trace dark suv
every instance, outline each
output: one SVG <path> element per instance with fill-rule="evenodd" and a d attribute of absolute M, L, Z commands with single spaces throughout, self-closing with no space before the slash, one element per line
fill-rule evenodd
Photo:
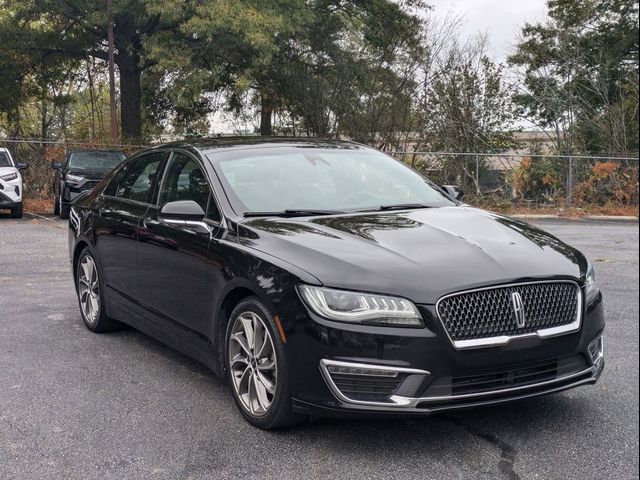
<path fill-rule="evenodd" d="M 53 163 L 52 167 L 55 171 L 54 192 L 55 200 L 54 213 L 62 218 L 68 218 L 71 204 L 81 192 L 93 189 L 107 173 L 122 162 L 127 156 L 123 153 L 118 151 L 92 150 L 77 150 L 68 152 L 63 163 Z"/>

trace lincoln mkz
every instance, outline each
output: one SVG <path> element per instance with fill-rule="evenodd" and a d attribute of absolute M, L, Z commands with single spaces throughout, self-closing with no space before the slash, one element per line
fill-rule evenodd
<path fill-rule="evenodd" d="M 98 333 L 128 324 L 201 361 L 227 380 L 239 410 L 252 425 L 267 429 L 288 426 L 316 416 L 410 416 L 517 400 L 595 383 L 603 369 L 603 304 L 591 265 L 582 253 L 534 226 L 464 204 L 455 188 L 437 186 L 407 166 L 381 152 L 352 142 L 286 138 L 220 138 L 168 144 L 143 151 L 128 158 L 90 192 L 79 197 L 70 210 L 69 250 L 82 318 L 88 329 Z"/>

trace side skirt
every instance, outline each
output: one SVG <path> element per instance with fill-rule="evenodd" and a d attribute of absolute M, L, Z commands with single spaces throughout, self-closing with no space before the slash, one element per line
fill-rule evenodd
<path fill-rule="evenodd" d="M 218 356 L 208 338 L 161 314 L 150 309 L 131 298 L 108 286 L 105 290 L 105 298 L 109 316 L 114 319 L 130 326 L 203 364 L 212 370 L 219 376 L 221 375 L 220 366 L 217 360 Z"/>

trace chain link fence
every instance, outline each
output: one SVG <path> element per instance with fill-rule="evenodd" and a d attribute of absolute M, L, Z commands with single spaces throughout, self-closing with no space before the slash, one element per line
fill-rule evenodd
<path fill-rule="evenodd" d="M 392 152 L 394 156 L 412 166 L 438 184 L 456 184 L 464 191 L 466 202 L 488 206 L 496 206 L 507 203 L 518 206 L 535 207 L 638 206 L 639 191 L 638 186 L 638 157 L 607 157 L 576 155 L 570 156 L 466 153 L 402 152 Z"/>
<path fill-rule="evenodd" d="M 561 156 L 471 153 L 404 152 L 390 152 L 397 158 L 412 166 L 438 184 L 456 184 L 463 190 L 467 202 L 488 207 L 499 206 L 505 204 L 530 207 L 638 206 L 638 157 Z M 118 145 L 95 142 L 60 142 L 37 140 L 0 140 L 0 146 L 9 149 L 16 162 L 29 163 L 29 167 L 24 173 L 26 198 L 39 199 L 51 199 L 54 173 L 50 167 L 52 162 L 61 162 L 69 150 L 94 149 L 118 150 L 130 154 L 144 147 L 143 145 Z"/>
<path fill-rule="evenodd" d="M 75 150 L 85 150 L 89 149 L 112 150 L 122 151 L 129 154 L 143 147 L 134 145 L 118 145 L 95 142 L 59 142 L 40 140 L 12 140 L 0 139 L 0 148 L 6 148 L 11 152 L 12 156 L 17 163 L 25 163 L 29 165 L 28 169 L 22 172 L 24 181 L 25 198 L 34 199 L 50 199 L 53 195 L 53 188 L 54 172 L 51 168 L 52 163 L 63 161 L 68 151 Z"/>

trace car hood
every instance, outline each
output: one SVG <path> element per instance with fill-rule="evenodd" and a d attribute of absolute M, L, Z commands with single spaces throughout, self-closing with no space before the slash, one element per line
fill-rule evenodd
<path fill-rule="evenodd" d="M 466 206 L 404 211 L 286 219 L 262 218 L 244 221 L 239 240 L 246 245 L 284 260 L 310 273 L 326 286 L 399 295 L 420 303 L 433 304 L 444 294 L 476 287 L 551 278 L 580 279 L 586 270 L 587 262 L 582 254 L 551 235 L 525 223 Z"/>

